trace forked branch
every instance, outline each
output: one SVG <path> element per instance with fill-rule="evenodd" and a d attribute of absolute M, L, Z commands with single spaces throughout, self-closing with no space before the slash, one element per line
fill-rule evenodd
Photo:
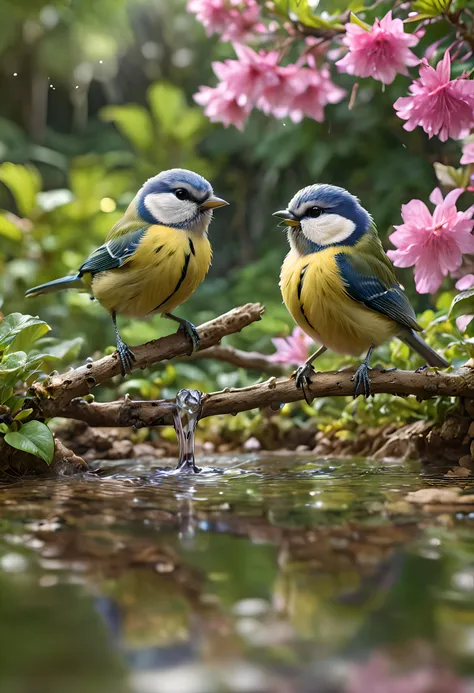
<path fill-rule="evenodd" d="M 31 401 L 27 406 L 33 406 L 35 411 L 34 416 L 41 416 L 46 418 L 65 415 L 65 409 L 72 399 L 85 396 L 95 387 L 120 373 L 120 363 L 117 352 L 61 375 L 52 376 L 46 383 L 35 383 L 30 391 Z M 201 342 L 200 351 L 217 345 L 224 336 L 235 333 L 252 323 L 261 319 L 264 309 L 259 303 L 252 303 L 234 309 L 198 327 Z M 147 368 L 159 362 L 188 354 L 190 350 L 190 343 L 182 331 L 133 348 L 136 359 L 134 363 L 134 370 Z"/>

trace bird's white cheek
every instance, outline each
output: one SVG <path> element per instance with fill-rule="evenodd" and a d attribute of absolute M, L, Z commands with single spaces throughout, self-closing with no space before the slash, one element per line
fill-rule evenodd
<path fill-rule="evenodd" d="M 145 197 L 144 202 L 145 206 L 152 216 L 159 222 L 165 225 L 179 225 L 188 223 L 196 216 L 197 208 L 196 203 L 190 200 L 180 200 L 172 193 L 150 193 Z"/>
<path fill-rule="evenodd" d="M 356 227 L 354 222 L 344 217 L 334 214 L 324 214 L 317 218 L 308 218 L 302 220 L 301 225 L 303 233 L 308 239 L 321 246 L 329 245 L 342 242 L 350 237 L 354 231 Z"/>

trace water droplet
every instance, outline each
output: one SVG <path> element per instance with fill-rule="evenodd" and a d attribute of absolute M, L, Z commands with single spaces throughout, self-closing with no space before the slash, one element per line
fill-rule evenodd
<path fill-rule="evenodd" d="M 103 64 L 103 60 L 99 60 L 99 64 Z"/>
<path fill-rule="evenodd" d="M 14 77 L 18 76 L 18 74 L 19 73 L 15 72 L 13 74 Z"/>

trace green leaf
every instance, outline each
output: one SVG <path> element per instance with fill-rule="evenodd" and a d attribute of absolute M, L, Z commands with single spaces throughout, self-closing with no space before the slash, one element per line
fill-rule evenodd
<path fill-rule="evenodd" d="M 350 14 L 350 23 L 352 23 L 356 24 L 363 29 L 367 31 L 370 31 L 371 27 L 366 23 L 364 22 L 359 18 L 352 12 Z"/>
<path fill-rule="evenodd" d="M 31 414 L 34 410 L 31 408 L 26 408 L 28 409 L 21 410 L 14 418 L 15 421 L 23 421 L 27 419 Z"/>
<path fill-rule="evenodd" d="M 13 350 L 21 351 L 28 347 L 38 339 L 46 334 L 51 328 L 43 321 L 36 317 L 19 313 L 13 313 L 6 316 L 0 325 L 0 350 L 7 348 Z"/>
<path fill-rule="evenodd" d="M 0 214 L 0 235 L 14 241 L 20 241 L 23 237 L 21 229 L 12 221 L 4 214 Z"/>
<path fill-rule="evenodd" d="M 452 302 L 448 318 L 454 319 L 464 315 L 474 314 L 474 289 L 461 292 L 457 295 Z"/>
<path fill-rule="evenodd" d="M 7 386 L 4 382 L 0 388 L 0 404 L 5 404 L 10 407 L 10 403 L 9 400 L 17 400 L 13 396 L 13 391 L 14 393 L 13 387 Z"/>
<path fill-rule="evenodd" d="M 5 442 L 9 445 L 14 448 L 41 458 L 49 465 L 52 461 L 54 453 L 54 439 L 50 430 L 46 424 L 38 421 L 29 421 L 22 426 L 19 432 L 10 432 L 5 435 Z"/>
<path fill-rule="evenodd" d="M 309 0 L 274 0 L 274 3 L 276 11 L 289 17 L 292 21 L 296 21 L 308 27 L 317 28 L 334 28 L 343 29 L 343 26 L 340 22 L 338 17 L 323 19 L 319 16 L 315 14 L 309 4 Z"/>
<path fill-rule="evenodd" d="M 427 18 L 431 18 L 436 17 L 442 14 L 449 6 L 451 0 L 415 0 L 412 4 L 413 10 L 417 11 L 422 14 Z"/>
<path fill-rule="evenodd" d="M 15 200 L 19 213 L 25 216 L 29 216 L 36 204 L 36 196 L 41 188 L 41 179 L 39 174 L 35 168 L 15 164 L 6 162 L 0 165 L 0 179 L 10 190 Z"/>
<path fill-rule="evenodd" d="M 27 362 L 27 354 L 22 351 L 11 353 L 2 359 L 0 363 L 0 374 L 11 373 L 21 370 L 25 366 Z"/>
<path fill-rule="evenodd" d="M 149 89 L 147 95 L 153 116 L 157 122 L 159 131 L 164 134 L 168 135 L 172 135 L 176 124 L 181 119 L 182 115 L 186 108 L 183 92 L 176 86 L 162 82 L 159 82 L 152 85 Z"/>
<path fill-rule="evenodd" d="M 9 427 L 4 423 L 0 423 L 0 434 L 3 434 L 8 433 L 9 429 Z"/>
<path fill-rule="evenodd" d="M 113 122 L 121 133 L 128 139 L 135 148 L 146 151 L 151 151 L 154 143 L 153 126 L 150 116 L 146 109 L 138 105 L 132 104 L 128 104 L 121 106 L 107 106 L 101 109 L 100 115 L 102 119 L 108 122 Z"/>

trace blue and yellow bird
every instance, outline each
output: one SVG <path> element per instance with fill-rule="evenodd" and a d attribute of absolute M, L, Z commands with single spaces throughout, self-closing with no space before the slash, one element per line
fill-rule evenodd
<path fill-rule="evenodd" d="M 273 213 L 288 229 L 288 239 L 291 248 L 282 265 L 280 283 L 284 302 L 295 321 L 311 338 L 322 345 L 295 373 L 296 385 L 300 387 L 311 382 L 312 362 L 328 349 L 343 354 L 360 354 L 367 351 L 366 357 L 355 373 L 355 396 L 361 393 L 368 397 L 370 393 L 369 362 L 375 347 L 396 336 L 422 356 L 428 365 L 443 368 L 450 365 L 416 334 L 422 329 L 416 319 L 414 311 L 395 276 L 391 263 L 384 251 L 371 216 L 360 204 L 357 198 L 342 188 L 325 184 L 313 184 L 299 191 L 292 199 L 286 209 Z"/>
<path fill-rule="evenodd" d="M 113 226 L 104 244 L 90 254 L 75 275 L 63 277 L 31 289 L 25 295 L 30 297 L 72 288 L 88 291 L 110 314 L 114 325 L 117 349 L 120 358 L 123 375 L 132 369 L 133 353 L 121 338 L 116 321 L 117 315 L 142 319 L 158 313 L 179 323 L 193 343 L 193 351 L 199 347 L 199 336 L 193 324 L 172 314 L 174 309 L 186 301 L 204 279 L 211 264 L 212 250 L 208 238 L 208 229 L 214 209 L 229 204 L 224 200 L 214 195 L 210 183 L 200 175 L 184 169 L 171 169 L 160 173 L 146 182 L 129 205 L 123 217 Z"/>

